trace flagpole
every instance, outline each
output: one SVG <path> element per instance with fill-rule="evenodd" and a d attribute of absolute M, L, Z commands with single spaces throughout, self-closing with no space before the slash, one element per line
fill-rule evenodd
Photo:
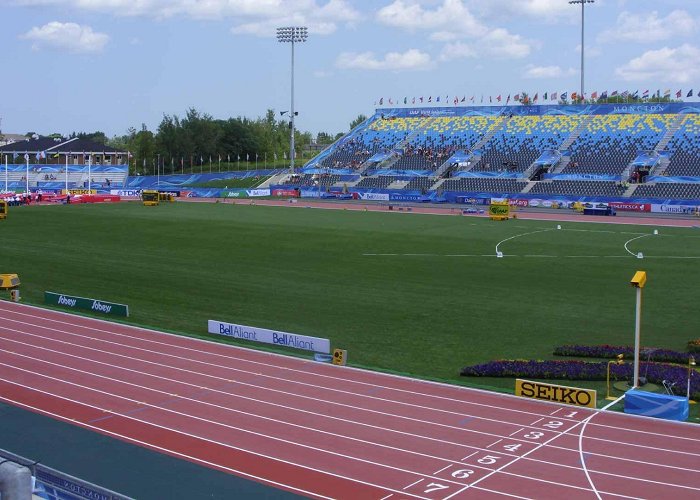
<path fill-rule="evenodd" d="M 25 177 L 26 185 L 26 191 L 24 192 L 28 193 L 29 191 L 29 158 L 28 151 L 25 155 L 26 163 L 26 173 Z"/>
<path fill-rule="evenodd" d="M 65 179 L 65 184 L 66 194 L 68 194 L 68 168 L 69 156 L 67 152 L 66 156 L 66 160 Z"/>
<path fill-rule="evenodd" d="M 8 192 L 8 156 L 6 153 L 5 158 L 5 192 Z"/>
<path fill-rule="evenodd" d="M 91 153 L 89 153 L 88 164 L 88 194 L 90 194 L 91 188 Z"/>

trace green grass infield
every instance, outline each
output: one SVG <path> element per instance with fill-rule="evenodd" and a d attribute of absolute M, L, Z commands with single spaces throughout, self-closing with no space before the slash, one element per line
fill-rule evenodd
<path fill-rule="evenodd" d="M 461 366 L 502 358 L 550 359 L 553 348 L 561 344 L 633 344 L 635 292 L 628 282 L 637 269 L 649 273 L 643 301 L 642 345 L 681 350 L 700 332 L 696 283 L 700 282 L 700 230 L 693 228 L 659 228 L 640 226 L 514 220 L 494 223 L 485 218 L 198 203 L 176 203 L 147 208 L 135 202 L 99 205 L 35 206 L 11 209 L 8 219 L 0 222 L 2 241 L 1 273 L 18 273 L 24 300 L 41 305 L 46 290 L 130 305 L 130 323 L 209 338 L 206 321 L 212 319 L 332 339 L 332 346 L 347 349 L 350 364 L 431 379 L 512 389 L 511 379 L 467 379 L 458 376 Z M 496 245 L 505 257 L 496 258 Z"/>

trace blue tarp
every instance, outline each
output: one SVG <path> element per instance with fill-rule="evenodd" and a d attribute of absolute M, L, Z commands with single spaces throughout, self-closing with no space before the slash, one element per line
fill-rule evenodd
<path fill-rule="evenodd" d="M 634 389 L 626 392 L 625 397 L 625 412 L 627 413 L 671 420 L 687 421 L 689 413 L 689 405 L 688 400 L 684 397 L 667 395 L 654 393 Z"/>
<path fill-rule="evenodd" d="M 621 175 L 599 174 L 563 174 L 565 173 L 551 174 L 548 173 L 543 176 L 544 179 L 561 180 L 576 180 L 580 181 L 582 180 L 611 181 L 621 181 Z"/>

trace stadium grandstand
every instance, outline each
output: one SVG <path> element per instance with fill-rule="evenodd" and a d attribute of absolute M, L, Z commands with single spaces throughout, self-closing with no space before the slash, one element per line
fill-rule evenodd
<path fill-rule="evenodd" d="M 362 199 L 369 191 L 371 199 L 414 201 L 456 201 L 465 196 L 492 196 L 560 199 L 566 201 L 639 201 L 698 202 L 700 191 L 700 105 L 684 103 L 643 103 L 631 105 L 620 104 L 429 108 L 389 108 L 376 110 L 375 114 L 306 164 L 299 174 L 314 187 L 315 175 L 328 175 L 332 181 L 324 184 L 326 190 L 348 189 Z M 276 181 L 281 186 L 305 187 L 288 176 Z M 342 174 L 356 174 L 358 180 L 349 182 Z"/>

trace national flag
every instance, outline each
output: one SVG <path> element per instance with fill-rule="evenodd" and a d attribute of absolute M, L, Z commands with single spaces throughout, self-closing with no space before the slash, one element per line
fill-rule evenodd
<path fill-rule="evenodd" d="M 506 105 L 507 104 L 508 104 L 511 98 L 510 93 L 507 97 Z"/>
<path fill-rule="evenodd" d="M 230 162 L 230 154 L 227 154 L 227 162 Z"/>
<path fill-rule="evenodd" d="M 548 94 L 546 91 L 543 95 L 543 101 L 546 101 L 548 98 Z"/>
<path fill-rule="evenodd" d="M 492 103 L 492 96 L 489 96 L 489 103 Z"/>
<path fill-rule="evenodd" d="M 17 158 L 18 154 L 17 152 L 13 152 L 13 161 Z"/>
<path fill-rule="evenodd" d="M 465 102 L 466 98 L 466 96 L 463 96 L 461 100 L 461 102 Z"/>
<path fill-rule="evenodd" d="M 484 97 L 482 94 L 481 99 L 481 103 L 485 102 L 484 101 Z"/>
<path fill-rule="evenodd" d="M 440 96 L 437 96 L 436 101 L 436 102 L 440 102 Z"/>
<path fill-rule="evenodd" d="M 646 90 L 642 93 L 642 98 L 645 99 L 649 98 L 649 91 L 648 89 Z"/>
<path fill-rule="evenodd" d="M 688 98 L 693 96 L 693 90 L 691 89 L 686 96 Z"/>
<path fill-rule="evenodd" d="M 27 162 L 29 159 L 29 154 L 27 153 L 24 154 L 24 158 Z"/>
<path fill-rule="evenodd" d="M 558 92 L 553 92 L 551 95 L 551 100 L 553 101 L 557 101 L 558 99 Z"/>
<path fill-rule="evenodd" d="M 246 161 L 249 161 L 249 153 L 246 153 Z"/>
<path fill-rule="evenodd" d="M 561 95 L 561 100 L 566 101 L 568 98 L 568 94 L 567 92 L 563 92 Z"/>
<path fill-rule="evenodd" d="M 393 101 L 390 97 L 388 100 L 388 104 L 391 105 L 393 105 Z"/>
<path fill-rule="evenodd" d="M 676 96 L 677 98 L 681 98 L 682 94 L 682 90 L 678 90 L 676 94 Z"/>
<path fill-rule="evenodd" d="M 407 97 L 404 97 L 404 98 L 403 102 L 405 106 L 407 103 Z"/>
<path fill-rule="evenodd" d="M 221 156 L 219 153 L 218 158 L 219 163 L 221 160 Z"/>
<path fill-rule="evenodd" d="M 599 92 L 595 91 L 591 94 L 591 98 L 595 100 L 598 98 L 598 93 Z"/>
<path fill-rule="evenodd" d="M 502 95 L 499 95 L 496 97 L 497 101 L 497 102 L 501 102 L 502 97 L 500 96 Z"/>
<path fill-rule="evenodd" d="M 578 95 L 577 92 L 572 92 L 571 95 L 571 99 L 572 101 L 576 101 L 578 99 Z"/>
<path fill-rule="evenodd" d="M 428 103 L 431 103 L 432 101 L 432 96 L 429 96 L 428 101 Z"/>
<path fill-rule="evenodd" d="M 277 153 L 275 151 L 274 153 L 274 160 L 277 161 L 278 157 Z"/>
<path fill-rule="evenodd" d="M 637 90 L 635 90 L 631 95 L 632 98 L 637 99 L 639 95 L 639 91 Z"/>
<path fill-rule="evenodd" d="M 475 99 L 475 96 L 472 96 L 470 99 L 471 102 L 473 103 Z"/>
<path fill-rule="evenodd" d="M 200 155 L 200 165 L 203 164 L 203 156 Z"/>
<path fill-rule="evenodd" d="M 421 104 L 422 102 L 423 104 L 424 98 L 422 96 L 419 98 Z"/>
<path fill-rule="evenodd" d="M 620 96 L 625 99 L 629 96 L 629 92 L 626 90 L 622 92 Z"/>
<path fill-rule="evenodd" d="M 35 155 L 36 160 L 40 160 L 40 154 L 38 151 Z"/>
<path fill-rule="evenodd" d="M 412 99 L 412 104 L 415 104 L 416 103 L 416 99 L 414 96 Z"/>
<path fill-rule="evenodd" d="M 380 106 L 383 105 L 384 99 L 382 98 L 384 97 L 380 98 L 379 103 Z"/>
<path fill-rule="evenodd" d="M 538 93 L 536 93 L 533 98 L 533 103 L 537 102 L 538 98 Z"/>
<path fill-rule="evenodd" d="M 618 91 L 617 90 L 613 91 L 610 95 L 610 97 L 614 97 L 618 96 Z"/>
<path fill-rule="evenodd" d="M 671 90 L 670 89 L 666 89 L 664 93 L 664 97 L 670 97 L 671 93 Z"/>
<path fill-rule="evenodd" d="M 608 99 L 608 94 L 607 90 L 605 91 L 603 91 L 601 95 L 601 99 Z"/>
<path fill-rule="evenodd" d="M 132 158 L 132 153 L 129 151 L 127 151 L 127 156 L 128 158 Z"/>
<path fill-rule="evenodd" d="M 459 101 L 458 97 L 456 96 L 455 96 L 453 101 L 454 105 L 457 105 Z"/>
<path fill-rule="evenodd" d="M 514 101 L 519 102 L 520 100 L 520 95 L 518 94 L 516 94 L 513 99 Z"/>

